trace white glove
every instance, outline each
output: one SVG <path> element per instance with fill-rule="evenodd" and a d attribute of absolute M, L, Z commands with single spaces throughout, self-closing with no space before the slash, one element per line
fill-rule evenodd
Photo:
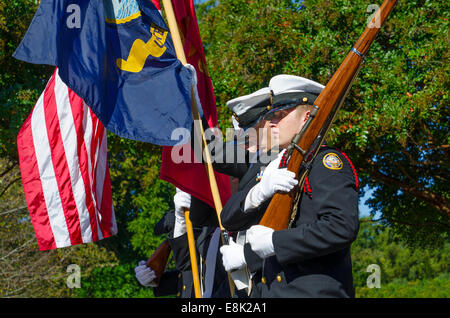
<path fill-rule="evenodd" d="M 175 219 L 174 232 L 173 237 L 176 238 L 186 233 L 186 221 L 184 213 L 185 209 L 190 209 L 191 201 L 191 195 L 178 189 L 176 189 L 177 192 L 174 197 L 175 213 Z"/>
<path fill-rule="evenodd" d="M 194 89 L 194 92 L 197 103 L 199 113 L 200 117 L 203 117 L 203 111 L 201 103 L 199 97 L 197 87 L 197 79 L 196 70 L 194 66 L 190 64 L 185 64 L 184 67 L 185 67 L 191 72 L 192 76 L 192 85 Z"/>
<path fill-rule="evenodd" d="M 140 261 L 138 266 L 135 269 L 135 275 L 140 284 L 146 287 L 157 287 L 158 285 L 155 280 L 156 276 L 155 272 L 149 267 L 146 266 L 146 262 L 144 261 Z"/>
<path fill-rule="evenodd" d="M 253 208 L 257 207 L 262 203 L 273 196 L 277 192 L 289 192 L 298 184 L 298 180 L 295 177 L 295 173 L 288 170 L 286 168 L 278 169 L 279 164 L 282 157 L 283 153 L 280 153 L 277 158 L 268 165 L 264 171 L 260 182 L 251 189 L 247 195 L 244 206 L 244 211 Z"/>
<path fill-rule="evenodd" d="M 258 256 L 262 258 L 266 258 L 275 254 L 274 249 L 272 238 L 272 235 L 274 231 L 273 229 L 260 225 L 255 225 L 249 228 L 246 233 L 247 233 L 246 237 L 248 242 L 251 246 L 251 248 Z"/>
<path fill-rule="evenodd" d="M 246 264 L 244 253 L 244 247 L 241 245 L 234 242 L 231 237 L 229 245 L 224 245 L 219 249 L 222 254 L 222 260 L 225 270 L 228 271 L 241 268 L 245 266 Z"/>

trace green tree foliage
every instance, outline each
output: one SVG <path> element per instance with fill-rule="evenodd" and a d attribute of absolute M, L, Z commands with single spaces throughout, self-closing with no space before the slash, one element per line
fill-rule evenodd
<path fill-rule="evenodd" d="M 2 185 L 11 183 L 7 180 L 8 175 L 15 175 L 19 174 L 17 166 L 7 175 L 0 178 L 0 297 L 68 297 L 76 295 L 75 290 L 68 287 L 67 280 L 70 275 L 67 271 L 69 265 L 74 264 L 80 266 L 82 280 L 80 284 L 83 288 L 84 277 L 89 277 L 97 267 L 114 267 L 119 263 L 118 258 L 110 251 L 100 244 L 95 243 L 48 251 L 39 251 L 35 235 L 25 201 L 22 184 L 18 182 L 13 183 L 6 191 L 2 191 Z M 5 159 L 0 159 L 0 169 L 5 167 Z"/>
<path fill-rule="evenodd" d="M 354 283 L 356 290 L 356 297 L 439 297 L 446 298 L 450 297 L 450 270 L 448 265 L 450 261 L 450 242 L 446 242 L 442 248 L 429 248 L 411 247 L 405 244 L 395 232 L 390 228 L 366 218 L 362 218 L 358 239 L 353 243 L 351 251 L 352 257 Z M 380 269 L 380 288 L 369 288 L 367 282 L 368 277 L 372 272 L 367 272 L 367 267 L 372 264 L 377 264 Z"/>
<path fill-rule="evenodd" d="M 77 297 L 88 298 L 86 297 L 105 298 L 152 298 L 154 297 L 152 288 L 145 288 L 136 283 L 136 279 L 134 273 L 135 264 L 123 264 L 112 267 L 97 267 L 87 276 L 82 278 L 83 286 L 75 291 Z"/>
<path fill-rule="evenodd" d="M 448 31 L 449 2 L 445 1 L 399 1 L 369 51 L 366 61 L 327 138 L 328 143 L 346 152 L 353 161 L 359 173 L 362 189 L 367 185 L 375 191 L 368 203 L 374 214 L 381 211 L 383 222 L 389 224 L 411 244 L 443 244 L 450 230 L 448 129 L 449 115 L 449 62 Z M 226 1 L 211 1 L 201 4 L 197 11 L 209 69 L 212 78 L 219 109 L 221 129 L 228 126 L 231 113 L 224 105 L 227 100 L 268 85 L 270 77 L 282 73 L 303 76 L 326 84 L 361 34 L 374 10 L 370 2 L 359 0 L 307 0 L 303 1 L 271 0 L 248 1 L 230 0 Z"/>
<path fill-rule="evenodd" d="M 52 71 L 53 67 L 25 63 L 15 60 L 12 55 L 19 44 L 37 8 L 36 1 L 26 0 L 16 0 L 10 1 L 0 0 L 0 7 L 0 106 L 0 157 L 7 158 L 12 163 L 17 164 L 17 151 L 15 142 L 19 129 L 31 110 L 44 87 Z"/>
<path fill-rule="evenodd" d="M 156 237 L 153 233 L 153 227 L 173 204 L 172 199 L 175 192 L 172 185 L 159 179 L 161 147 L 120 138 L 112 134 L 108 134 L 108 160 L 110 169 L 113 193 L 113 201 L 119 232 L 117 236 L 111 239 L 110 246 L 120 254 L 122 259 L 135 262 L 138 257 L 149 257 L 151 253 L 162 241 L 164 237 Z"/>
<path fill-rule="evenodd" d="M 37 296 L 48 297 L 72 295 L 73 291 L 66 287 L 65 281 L 67 277 L 66 268 L 70 263 L 78 264 L 81 268 L 83 293 L 79 289 L 75 295 L 92 296 L 120 296 L 131 295 L 129 289 L 142 289 L 134 277 L 133 269 L 139 260 L 148 258 L 164 238 L 153 236 L 153 226 L 170 207 L 174 190 L 173 186 L 159 179 L 159 171 L 161 147 L 122 139 L 112 134 L 108 134 L 109 162 L 113 193 L 113 200 L 119 232 L 116 236 L 97 243 L 46 252 L 39 252 L 30 219 L 27 211 L 20 180 L 16 142 L 17 133 L 43 90 L 53 70 L 53 67 L 28 64 L 14 59 L 12 55 L 26 31 L 37 8 L 37 3 L 33 0 L 20 0 L 6 1 L 0 0 L 0 174 L 0 230 L 2 241 L 2 275 L 0 279 L 0 296 Z M 130 270 L 123 287 L 118 287 L 118 292 L 114 294 L 90 294 L 93 285 L 103 288 L 96 283 L 104 279 L 106 272 L 122 273 Z M 30 267 L 24 262 L 24 258 L 30 262 Z M 108 281 L 113 285 L 114 277 Z M 85 287 L 83 281 L 89 282 Z"/>
<path fill-rule="evenodd" d="M 375 190 L 369 203 L 374 212 L 381 212 L 381 223 L 362 222 L 360 235 L 353 247 L 354 273 L 358 297 L 448 297 L 449 284 L 448 263 L 449 196 L 448 179 L 448 100 L 449 74 L 448 26 L 449 4 L 445 1 L 412 0 L 399 2 L 370 49 L 366 62 L 329 134 L 328 143 L 344 150 L 353 160 L 360 176 L 362 190 L 366 185 Z M 37 8 L 35 0 L 0 1 L 0 296 L 15 297 L 152 297 L 152 289 L 140 287 L 135 279 L 133 269 L 139 260 L 148 258 L 165 237 L 156 237 L 153 232 L 154 225 L 166 211 L 173 207 L 174 186 L 159 180 L 161 147 L 123 139 L 108 133 L 108 152 L 113 194 L 113 200 L 119 231 L 118 235 L 100 242 L 39 253 L 21 187 L 15 139 L 19 130 L 34 105 L 52 72 L 54 67 L 23 63 L 12 58 L 12 54 L 22 38 Z M 203 2 L 196 10 L 218 107 L 219 126 L 222 130 L 231 126 L 230 111 L 225 106 L 226 101 L 266 86 L 272 76 L 282 73 L 304 76 L 326 84 L 364 28 L 368 18 L 373 12 L 367 9 L 370 2 L 359 0 L 308 0 L 304 1 L 274 0 L 229 0 Z M 368 264 L 380 264 L 382 284 L 380 289 L 369 289 L 366 285 Z M 81 269 L 81 289 L 69 289 L 66 285 L 68 264 L 78 264 Z M 441 249 L 424 249 L 425 245 L 434 245 Z"/>

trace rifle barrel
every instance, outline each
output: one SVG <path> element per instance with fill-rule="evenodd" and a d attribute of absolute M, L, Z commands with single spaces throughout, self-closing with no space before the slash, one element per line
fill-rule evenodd
<path fill-rule="evenodd" d="M 343 102 L 351 87 L 353 81 L 356 77 L 361 67 L 365 57 L 379 30 L 386 20 L 397 1 L 395 0 L 385 0 L 368 25 L 360 37 L 316 100 L 315 104 L 317 111 L 314 117 L 300 140 L 297 144 L 301 149 L 305 150 L 307 155 L 303 156 L 299 151 L 294 150 L 291 155 L 287 169 L 295 173 L 297 177 L 300 181 L 297 187 L 301 191 L 304 179 L 308 171 L 301 167 L 306 162 L 311 162 L 317 153 L 319 147 L 331 125 L 335 116 Z M 295 189 L 288 193 L 276 193 L 273 197 L 268 207 L 259 224 L 269 227 L 275 230 L 287 229 L 290 220 L 292 207 L 295 197 Z"/>

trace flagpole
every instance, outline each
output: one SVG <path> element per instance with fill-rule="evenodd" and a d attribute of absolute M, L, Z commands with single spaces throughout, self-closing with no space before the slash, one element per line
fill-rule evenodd
<path fill-rule="evenodd" d="M 225 242 L 223 235 L 224 229 L 221 222 L 220 215 L 223 207 L 222 205 L 218 187 L 214 172 L 212 165 L 210 154 L 208 149 L 203 127 L 202 125 L 197 103 L 194 92 L 192 87 L 191 96 L 191 106 L 194 123 L 194 132 L 197 132 L 196 136 L 197 140 L 201 137 L 206 159 L 206 168 L 217 216 L 219 227 L 221 231 L 221 238 L 223 245 Z M 173 8 L 171 0 L 162 0 L 165 13 L 168 21 L 168 25 L 171 33 L 177 58 L 181 61 L 183 65 L 187 64 L 187 60 L 185 54 Z M 231 296 L 234 296 L 234 283 L 228 272 L 228 276 L 230 287 Z M 199 131 L 202 136 L 197 136 Z"/>
<path fill-rule="evenodd" d="M 195 298 L 202 298 L 198 268 L 196 253 L 195 242 L 192 224 L 189 217 L 190 211 L 187 209 L 185 209 L 186 230 L 188 239 L 188 245 L 190 253 L 191 268 L 192 272 L 194 288 Z"/>

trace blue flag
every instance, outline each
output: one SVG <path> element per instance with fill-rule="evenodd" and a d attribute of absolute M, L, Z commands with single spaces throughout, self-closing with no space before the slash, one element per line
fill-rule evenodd
<path fill-rule="evenodd" d="M 88 104 L 106 128 L 121 137 L 163 145 L 174 145 L 179 141 L 171 139 L 172 131 L 176 128 L 191 129 L 192 117 L 190 105 L 191 87 L 191 74 L 176 57 L 172 39 L 164 20 L 150 0 L 42 0 L 25 36 L 14 54 L 15 58 L 32 63 L 58 66 L 61 79 Z"/>

